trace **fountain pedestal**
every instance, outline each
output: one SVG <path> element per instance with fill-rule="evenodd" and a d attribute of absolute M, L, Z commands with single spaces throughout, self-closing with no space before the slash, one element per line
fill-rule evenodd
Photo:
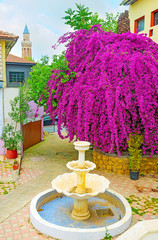
<path fill-rule="evenodd" d="M 85 183 L 85 179 L 86 173 L 84 172 L 80 172 L 76 171 L 77 177 L 77 186 L 75 192 L 79 194 L 87 193 L 86 192 Z"/>
<path fill-rule="evenodd" d="M 88 199 L 82 199 L 84 200 L 78 199 L 74 199 L 74 203 L 73 210 L 71 214 L 71 216 L 75 219 L 80 221 L 88 219 L 90 217 L 90 213 L 88 207 Z"/>

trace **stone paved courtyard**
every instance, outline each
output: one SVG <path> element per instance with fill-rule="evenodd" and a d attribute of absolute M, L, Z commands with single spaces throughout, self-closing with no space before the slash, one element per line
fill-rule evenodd
<path fill-rule="evenodd" d="M 45 141 L 25 151 L 22 162 L 22 166 L 19 180 L 15 183 L 18 187 L 14 188 L 14 183 L 7 195 L 1 194 L 0 199 L 0 240 L 6 240 L 23 239 L 27 240 L 36 239 L 54 239 L 43 235 L 34 229 L 30 222 L 29 213 L 30 200 L 39 193 L 51 187 L 51 180 L 58 175 L 68 171 L 65 165 L 68 161 L 75 160 L 77 159 L 77 151 L 74 150 L 73 144 L 68 142 L 68 140 L 60 140 L 56 133 L 46 135 Z M 145 220 L 158 218 L 158 175 L 140 176 L 139 181 L 134 181 L 130 180 L 128 175 L 117 175 L 110 173 L 106 173 L 96 170 L 93 172 L 104 176 L 110 180 L 110 188 L 120 193 L 125 197 L 128 197 L 134 212 L 133 217 L 133 224 L 140 220 Z M 92 161 L 92 151 L 88 151 L 85 158 Z"/>
<path fill-rule="evenodd" d="M 12 176 L 12 172 L 11 172 L 4 174 L 6 172 L 2 171 L 0 172 L 3 172 L 0 179 L 0 199 L 2 194 L 3 195 L 7 194 L 11 191 L 15 189 L 19 186 L 28 182 L 35 178 L 42 173 L 43 173 L 42 171 L 38 170 L 25 168 L 21 168 L 19 179 L 16 181 L 6 181 L 6 178 Z M 11 167 L 12 169 L 12 164 Z"/>

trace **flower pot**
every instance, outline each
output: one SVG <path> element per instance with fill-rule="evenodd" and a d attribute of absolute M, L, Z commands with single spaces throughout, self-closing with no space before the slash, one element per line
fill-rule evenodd
<path fill-rule="evenodd" d="M 6 158 L 10 159 L 14 159 L 17 158 L 17 150 L 11 150 L 7 149 L 6 154 Z"/>
<path fill-rule="evenodd" d="M 18 170 L 19 166 L 19 164 L 14 164 L 13 166 L 13 170 Z"/>
<path fill-rule="evenodd" d="M 139 171 L 134 171 L 130 170 L 130 179 L 133 180 L 138 180 L 139 178 Z"/>

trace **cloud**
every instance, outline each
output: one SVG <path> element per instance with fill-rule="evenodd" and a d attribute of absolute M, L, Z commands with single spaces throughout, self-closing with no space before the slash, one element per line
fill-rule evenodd
<path fill-rule="evenodd" d="M 19 39 L 12 50 L 11 53 L 18 56 L 21 56 L 21 42 L 23 38 L 23 31 L 26 23 L 30 32 L 30 36 L 32 43 L 32 47 L 33 57 L 36 61 L 43 55 L 47 55 L 51 57 L 54 54 L 59 54 L 63 49 L 62 45 L 55 52 L 52 48 L 52 45 L 54 45 L 60 36 L 66 32 L 70 30 L 69 26 L 65 25 L 62 17 L 65 16 L 65 11 L 69 8 L 76 9 L 75 2 L 83 4 L 87 7 L 93 12 L 98 12 L 100 17 L 105 17 L 105 12 L 113 12 L 114 14 L 118 12 L 124 11 L 125 8 L 119 6 L 119 1 L 111 0 L 113 1 L 105 0 L 96 0 L 98 1 L 84 0 L 48 0 L 43 1 L 41 0 L 3 0 L 2 2 L 0 1 L 0 30 L 6 31 L 14 34 L 19 36 Z"/>

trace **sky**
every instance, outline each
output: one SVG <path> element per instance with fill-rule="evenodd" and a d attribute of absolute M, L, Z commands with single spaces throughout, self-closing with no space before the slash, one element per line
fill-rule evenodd
<path fill-rule="evenodd" d="M 100 17 L 105 18 L 105 12 L 111 12 L 115 14 L 118 12 L 124 12 L 127 7 L 120 6 L 121 0 L 0 0 L 0 30 L 11 33 L 20 37 L 17 42 L 12 49 L 10 53 L 20 57 L 22 56 L 21 49 L 21 42 L 23 39 L 23 32 L 26 23 L 30 33 L 30 39 L 32 43 L 32 56 L 35 61 L 40 60 L 41 56 L 48 55 L 51 59 L 54 54 L 59 54 L 63 50 L 63 46 L 61 46 L 55 50 L 52 47 L 57 41 L 60 36 L 67 32 L 72 30 L 69 26 L 64 24 L 65 20 L 61 18 L 66 15 L 65 12 L 68 8 L 76 9 L 75 3 L 84 5 L 89 8 L 90 11 L 98 13 Z"/>

